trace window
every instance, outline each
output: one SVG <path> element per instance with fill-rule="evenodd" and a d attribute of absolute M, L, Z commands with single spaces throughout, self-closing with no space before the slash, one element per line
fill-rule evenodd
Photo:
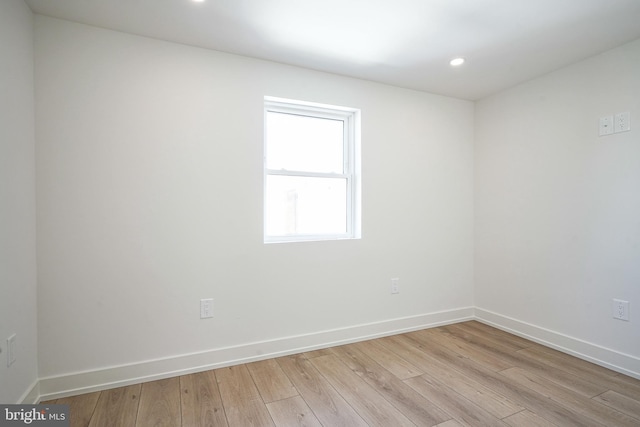
<path fill-rule="evenodd" d="M 267 97 L 264 104 L 265 126 L 264 186 L 264 242 L 275 242 L 325 240 L 359 238 L 359 157 L 357 140 L 359 133 L 359 111 L 351 108 L 329 106 Z"/>

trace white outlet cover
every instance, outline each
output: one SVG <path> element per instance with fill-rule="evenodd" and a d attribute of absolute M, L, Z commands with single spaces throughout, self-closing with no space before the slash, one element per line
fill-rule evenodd
<path fill-rule="evenodd" d="M 619 113 L 615 115 L 614 122 L 614 132 L 617 133 L 623 132 L 630 131 L 630 112 L 622 112 L 624 113 Z"/>
<path fill-rule="evenodd" d="M 399 292 L 399 278 L 392 278 L 391 281 L 391 293 L 394 294 L 398 294 Z"/>
<path fill-rule="evenodd" d="M 614 120 L 613 116 L 607 116 L 605 117 L 601 117 L 599 121 L 599 136 L 603 136 L 613 134 L 614 132 Z"/>
<path fill-rule="evenodd" d="M 620 320 L 629 321 L 629 302 L 624 300 L 614 299 L 613 302 L 613 317 Z"/>
<path fill-rule="evenodd" d="M 203 319 L 208 318 L 212 318 L 213 316 L 213 299 L 201 299 L 200 302 L 200 318 Z"/>

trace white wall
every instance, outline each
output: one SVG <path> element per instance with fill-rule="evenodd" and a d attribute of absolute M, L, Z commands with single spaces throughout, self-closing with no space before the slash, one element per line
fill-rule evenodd
<path fill-rule="evenodd" d="M 40 370 L 45 394 L 86 385 L 92 381 L 118 381 L 129 375 L 147 375 L 221 360 L 205 356 L 217 348 L 224 357 L 249 357 L 245 352 L 222 351 L 227 347 L 244 346 L 258 356 L 298 343 L 313 345 L 418 326 L 433 320 L 449 321 L 470 311 L 473 301 L 473 103 L 273 63 L 194 48 L 36 16 L 36 82 Z M 363 233 L 362 240 L 268 245 L 262 244 L 262 103 L 265 95 L 354 107 L 362 109 Z M 199 298 L 214 297 L 214 320 L 199 320 Z M 391 296 L 390 277 L 400 277 L 401 294 Z M 79 374 L 107 369 L 99 379 Z M 269 340 L 282 340 L 282 345 L 270 346 Z M 131 372 L 121 365 L 135 364 Z"/>
<path fill-rule="evenodd" d="M 0 1 L 0 178 L 0 403 L 19 403 L 28 398 L 38 378 L 37 363 L 36 256 L 34 119 L 33 42 L 33 20 L 32 13 L 23 1 Z M 7 367 L 7 338 L 16 333 L 16 361 L 11 367 Z"/>
<path fill-rule="evenodd" d="M 639 40 L 480 101 L 476 106 L 475 185 L 475 296 L 480 315 L 499 324 L 506 325 L 614 366 L 640 374 L 640 44 Z M 631 111 L 632 131 L 598 138 L 598 117 L 624 111 Z M 612 318 L 612 298 L 631 301 L 631 322 L 623 322 Z"/>

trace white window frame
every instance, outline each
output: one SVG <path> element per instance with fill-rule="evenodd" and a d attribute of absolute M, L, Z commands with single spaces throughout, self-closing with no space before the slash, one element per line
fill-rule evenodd
<path fill-rule="evenodd" d="M 263 181 L 264 185 L 263 192 L 263 225 L 264 243 L 295 242 L 352 239 L 361 239 L 360 212 L 360 187 L 360 110 L 352 108 L 307 102 L 266 96 L 264 100 L 264 149 L 263 166 L 264 172 Z M 346 232 L 339 234 L 311 234 L 267 235 L 267 179 L 269 175 L 336 178 L 346 179 L 347 184 L 346 209 Z M 340 120 L 344 122 L 343 150 L 343 173 L 325 173 L 302 171 L 268 169 L 267 164 L 267 116 L 269 112 L 273 112 L 336 120 Z"/>

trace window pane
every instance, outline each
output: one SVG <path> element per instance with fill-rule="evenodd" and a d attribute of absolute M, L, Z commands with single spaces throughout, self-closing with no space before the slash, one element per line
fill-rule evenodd
<path fill-rule="evenodd" d="M 347 213 L 346 206 L 346 199 L 347 180 L 343 178 L 324 178 L 271 175 L 267 177 L 266 200 L 266 227 L 267 235 L 274 236 L 282 236 L 302 234 L 343 234 L 347 233 L 346 224 Z"/>
<path fill-rule="evenodd" d="M 329 173 L 343 173 L 343 121 L 283 113 L 267 112 L 267 169 Z"/>

